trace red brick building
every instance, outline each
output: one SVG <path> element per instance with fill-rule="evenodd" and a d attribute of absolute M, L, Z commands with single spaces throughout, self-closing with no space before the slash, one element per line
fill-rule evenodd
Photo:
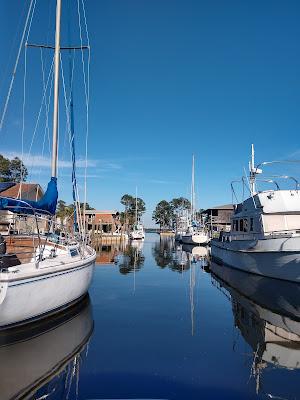
<path fill-rule="evenodd" d="M 121 226 L 120 219 L 118 211 L 113 211 L 105 210 L 101 211 L 97 210 L 86 210 L 85 213 L 85 218 L 84 218 L 88 231 L 97 233 L 102 234 L 111 234 L 116 233 L 121 231 Z"/>

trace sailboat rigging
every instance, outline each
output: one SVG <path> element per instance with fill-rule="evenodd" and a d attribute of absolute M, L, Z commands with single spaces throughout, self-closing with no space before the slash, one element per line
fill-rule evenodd
<path fill-rule="evenodd" d="M 144 240 L 145 236 L 143 224 L 142 226 L 139 216 L 138 209 L 138 205 L 137 188 L 136 188 L 135 207 L 135 223 L 133 229 L 130 233 L 129 238 L 132 240 Z"/>
<path fill-rule="evenodd" d="M 61 14 L 62 0 L 56 0 L 56 24 L 54 62 L 54 88 L 51 176 L 45 195 L 38 201 L 0 197 L 0 210 L 7 211 L 12 218 L 15 229 L 6 238 L 7 248 L 6 252 L 0 256 L 1 269 L 0 276 L 0 328 L 6 328 L 47 315 L 77 302 L 88 290 L 93 275 L 96 253 L 92 248 L 86 245 L 84 228 L 82 222 L 80 226 L 80 239 L 76 238 L 65 228 L 59 227 L 60 236 L 56 235 L 57 230 L 55 215 L 58 196 L 57 184 L 58 168 L 58 121 L 59 106 L 58 102 L 61 53 L 60 41 L 61 31 Z M 78 199 L 76 195 L 75 158 L 75 152 L 73 151 L 72 159 L 74 175 L 72 175 L 73 185 L 73 191 L 78 217 L 82 217 L 78 211 Z M 29 215 L 35 228 L 29 232 L 24 229 L 24 217 Z M 72 125 L 72 115 L 73 101 L 71 92 L 70 104 Z"/>
<path fill-rule="evenodd" d="M 196 221 L 195 198 L 195 159 L 193 154 L 192 159 L 192 169 L 191 192 L 191 207 L 189 221 L 189 225 L 186 232 L 181 235 L 181 239 L 182 243 L 196 245 L 203 244 L 207 244 L 209 241 L 209 237 L 208 233 L 200 223 Z"/>

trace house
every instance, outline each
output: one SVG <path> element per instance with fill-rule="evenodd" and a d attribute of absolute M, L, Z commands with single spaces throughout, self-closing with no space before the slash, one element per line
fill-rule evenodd
<path fill-rule="evenodd" d="M 220 232 L 221 230 L 228 231 L 230 230 L 231 222 L 231 217 L 234 211 L 234 208 L 232 204 L 227 204 L 225 205 L 221 205 L 209 208 L 201 212 L 201 215 L 203 215 L 205 221 L 205 225 L 211 230 L 214 232 Z"/>
<path fill-rule="evenodd" d="M 91 232 L 110 235 L 116 233 L 121 233 L 121 225 L 119 212 L 114 210 L 114 211 L 105 210 L 101 211 L 97 210 L 86 210 L 84 220 L 88 231 Z"/>
<path fill-rule="evenodd" d="M 44 194 L 43 190 L 39 184 L 31 183 L 22 183 L 4 182 L 0 184 L 0 197 L 7 197 L 19 199 L 37 201 L 41 199 Z"/>
<path fill-rule="evenodd" d="M 39 184 L 33 183 L 28 183 L 0 182 L 0 197 L 6 197 L 18 199 L 27 200 L 37 201 L 41 199 L 44 194 L 43 190 Z M 16 219 L 14 214 L 12 212 L 5 210 L 0 210 L 0 233 L 3 235 L 7 235 L 13 231 L 24 231 L 32 233 L 36 233 L 37 229 L 37 224 L 35 218 L 31 216 L 25 216 L 21 218 Z M 46 227 L 44 223 L 39 222 L 39 230 L 43 231 Z"/>

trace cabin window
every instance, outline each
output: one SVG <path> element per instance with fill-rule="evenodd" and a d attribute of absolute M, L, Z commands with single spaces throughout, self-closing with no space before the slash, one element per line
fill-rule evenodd
<path fill-rule="evenodd" d="M 240 224 L 239 228 L 241 229 L 239 229 L 242 233 L 244 230 L 244 220 L 242 219 L 239 220 L 239 226 Z"/>
<path fill-rule="evenodd" d="M 72 248 L 71 250 L 70 248 L 70 253 L 71 257 L 73 257 L 78 256 L 78 252 L 77 248 Z"/>
<path fill-rule="evenodd" d="M 243 225 L 243 231 L 246 232 L 248 231 L 248 219 L 244 219 L 243 223 L 244 227 Z"/>
<path fill-rule="evenodd" d="M 254 221 L 252 217 L 250 219 L 250 231 L 252 232 L 254 229 L 253 230 L 254 226 Z"/>
<path fill-rule="evenodd" d="M 232 222 L 232 230 L 235 231 L 236 231 L 236 225 L 237 227 L 236 222 L 238 221 L 234 220 Z"/>
<path fill-rule="evenodd" d="M 238 231 L 238 220 L 235 220 L 235 231 Z"/>

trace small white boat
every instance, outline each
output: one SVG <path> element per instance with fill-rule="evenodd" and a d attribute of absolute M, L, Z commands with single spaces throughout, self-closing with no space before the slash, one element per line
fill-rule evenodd
<path fill-rule="evenodd" d="M 250 165 L 250 197 L 241 203 L 236 205 L 232 218 L 231 231 L 221 234 L 219 240 L 215 239 L 211 240 L 211 253 L 213 259 L 229 266 L 249 272 L 269 277 L 292 281 L 300 283 L 300 197 L 299 184 L 295 178 L 287 176 L 277 176 L 283 179 L 291 179 L 296 187 L 288 190 L 281 190 L 276 182 L 272 179 L 263 180 L 276 185 L 276 189 L 260 191 L 256 191 L 256 175 L 262 173 L 260 165 L 268 165 L 275 162 L 264 162 L 255 167 L 254 162 L 254 150 L 252 145 L 252 157 Z"/>
<path fill-rule="evenodd" d="M 145 236 L 144 228 L 140 221 L 140 217 L 138 214 L 138 206 L 137 199 L 138 201 L 137 194 L 137 188 L 136 190 L 136 195 L 135 202 L 136 200 L 135 209 L 135 226 L 134 224 L 133 229 L 129 234 L 129 238 L 132 240 L 144 240 Z"/>
<path fill-rule="evenodd" d="M 195 179 L 194 154 L 192 160 L 192 172 L 191 195 L 191 207 L 189 219 L 189 224 L 185 232 L 181 235 L 181 239 L 182 243 L 187 244 L 195 245 L 208 244 L 210 239 L 208 232 L 201 225 L 196 219 L 195 200 L 195 185 L 194 181 Z"/>
<path fill-rule="evenodd" d="M 182 243 L 186 244 L 195 245 L 201 245 L 208 244 L 210 240 L 210 238 L 208 232 L 203 229 L 196 229 L 192 227 L 190 227 L 187 232 L 183 235 L 182 234 L 181 239 Z"/>
<path fill-rule="evenodd" d="M 145 236 L 144 229 L 142 224 L 138 224 L 134 226 L 133 231 L 130 232 L 129 237 L 132 240 L 144 240 Z"/>

